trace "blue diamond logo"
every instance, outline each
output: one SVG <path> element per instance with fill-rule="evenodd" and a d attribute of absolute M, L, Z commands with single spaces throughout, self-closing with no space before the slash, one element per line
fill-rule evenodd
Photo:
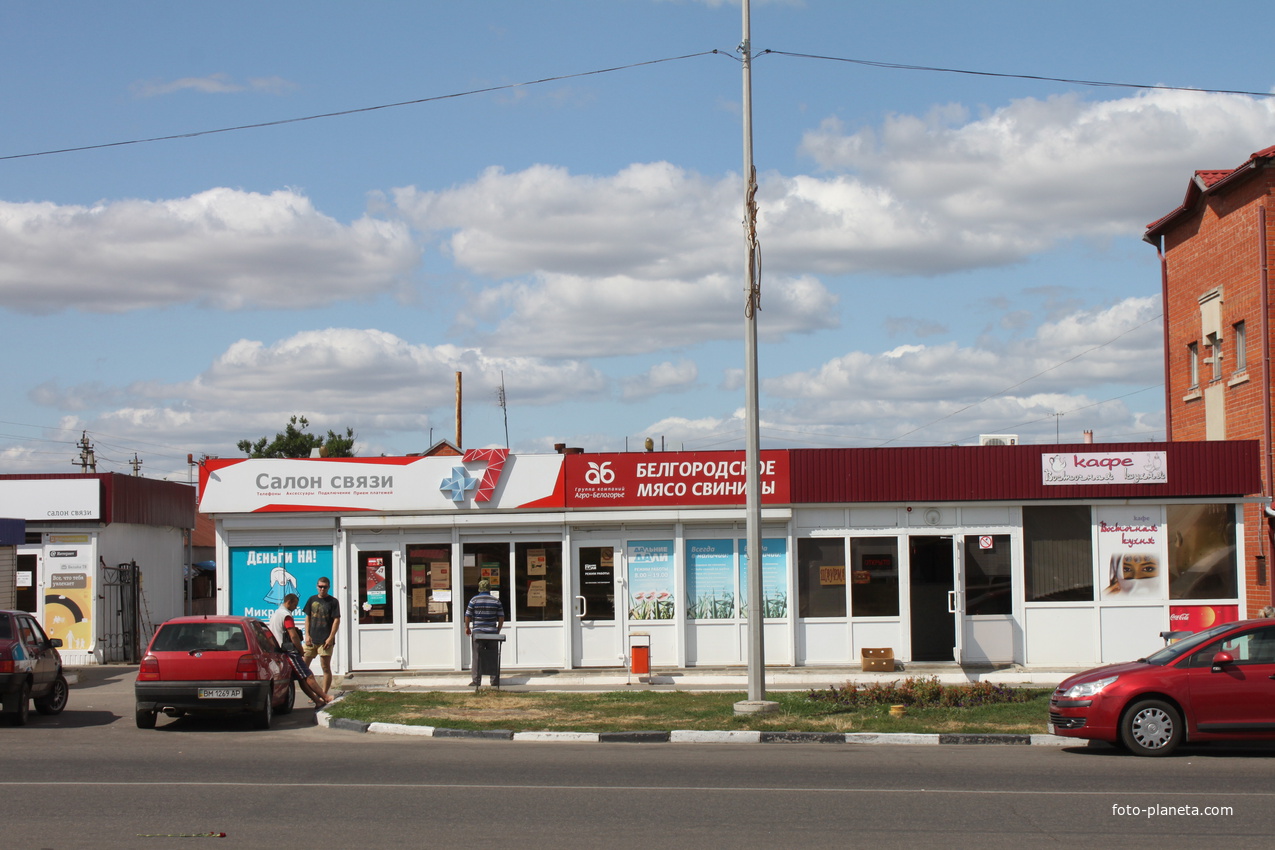
<path fill-rule="evenodd" d="M 465 500 L 467 492 L 476 489 L 479 479 L 469 477 L 466 469 L 460 465 L 452 468 L 451 475 L 443 480 L 440 484 L 440 491 L 447 493 L 452 501 L 459 503 Z"/>

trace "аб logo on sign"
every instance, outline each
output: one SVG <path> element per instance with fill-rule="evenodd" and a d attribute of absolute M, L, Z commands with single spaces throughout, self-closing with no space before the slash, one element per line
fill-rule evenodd
<path fill-rule="evenodd" d="M 588 462 L 588 470 L 585 475 L 586 482 L 590 484 L 611 484 L 615 479 L 615 472 L 611 468 L 611 462 L 608 461 L 599 463 L 593 462 Z"/>

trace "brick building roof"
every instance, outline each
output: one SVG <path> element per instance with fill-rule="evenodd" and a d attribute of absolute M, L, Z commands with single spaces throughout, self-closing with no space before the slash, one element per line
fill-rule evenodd
<path fill-rule="evenodd" d="M 1195 210 L 1204 195 L 1225 190 L 1234 181 L 1240 180 L 1264 166 L 1267 162 L 1275 158 L 1275 145 L 1249 155 L 1249 159 L 1236 168 L 1227 170 L 1197 170 L 1189 183 L 1183 203 L 1165 216 L 1149 224 L 1143 240 L 1155 245 L 1159 237 L 1170 227 L 1182 218 Z"/>

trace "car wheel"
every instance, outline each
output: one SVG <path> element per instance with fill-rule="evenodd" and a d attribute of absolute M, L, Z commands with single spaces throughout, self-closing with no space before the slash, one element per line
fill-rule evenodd
<path fill-rule="evenodd" d="M 295 682 L 289 680 L 284 701 L 275 709 L 275 713 L 279 715 L 285 715 L 290 713 L 294 710 L 296 693 Z"/>
<path fill-rule="evenodd" d="M 63 711 L 68 702 L 69 690 L 66 680 L 60 673 L 55 680 L 49 693 L 45 696 L 34 701 L 35 707 L 40 714 L 47 715 L 55 715 Z"/>
<path fill-rule="evenodd" d="M 1159 700 L 1145 700 L 1135 704 L 1126 711 L 1121 723 L 1121 741 L 1133 754 L 1145 756 L 1165 756 L 1174 751 L 1184 738 L 1183 721 L 1178 710 L 1169 703 Z"/>
<path fill-rule="evenodd" d="M 139 707 L 135 712 L 136 724 L 139 729 L 155 729 L 157 721 L 157 711 L 143 709 Z"/>
<path fill-rule="evenodd" d="M 31 687 L 29 681 L 23 683 L 16 697 L 16 703 L 14 709 L 9 715 L 9 720 L 12 726 L 24 726 L 28 722 L 30 706 L 30 697 Z"/>
<path fill-rule="evenodd" d="M 270 728 L 273 718 L 273 695 L 267 692 L 263 707 L 253 714 L 253 725 L 258 729 L 265 730 Z"/>

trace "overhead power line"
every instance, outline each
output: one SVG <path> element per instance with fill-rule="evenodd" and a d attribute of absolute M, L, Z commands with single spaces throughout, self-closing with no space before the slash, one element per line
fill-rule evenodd
<path fill-rule="evenodd" d="M 1079 79 L 1017 73 L 997 72 L 884 62 L 844 57 L 827 56 L 774 50 L 767 50 L 758 55 L 771 54 L 799 58 L 842 62 L 864 66 L 895 70 L 905 70 L 1036 81 L 1052 82 L 1093 87 L 1102 87 L 1147 90 L 1161 90 L 1218 94 L 1228 94 L 1267 98 L 1275 97 L 1275 93 L 1241 90 L 1215 89 Z"/>
<path fill-rule="evenodd" d="M 278 126 L 358 114 L 422 104 L 477 95 L 614 72 L 701 56 L 722 53 L 716 49 L 697 53 L 640 62 L 619 66 L 477 89 L 398 102 L 235 126 L 122 141 L 85 145 L 58 149 L 0 156 L 0 160 L 8 160 L 53 155 L 192 138 L 209 135 Z"/>
<path fill-rule="evenodd" d="M 241 125 L 120 141 L 100 143 L 0 156 L 0 161 L 54 155 L 193 138 L 209 135 L 272 127 L 417 105 L 615 72 L 709 55 L 717 55 L 739 60 L 727 51 L 713 49 L 700 52 L 545 78 L 384 104 Z M 877 68 L 1049 82 L 1095 87 L 1120 88 L 1139 90 L 1158 90 L 1239 95 L 1264 98 L 1275 97 L 1275 93 L 1243 90 L 1216 89 L 1093 80 L 1019 73 L 985 71 L 889 62 L 767 49 L 758 53 L 757 57 L 768 55 L 839 62 Z"/>

